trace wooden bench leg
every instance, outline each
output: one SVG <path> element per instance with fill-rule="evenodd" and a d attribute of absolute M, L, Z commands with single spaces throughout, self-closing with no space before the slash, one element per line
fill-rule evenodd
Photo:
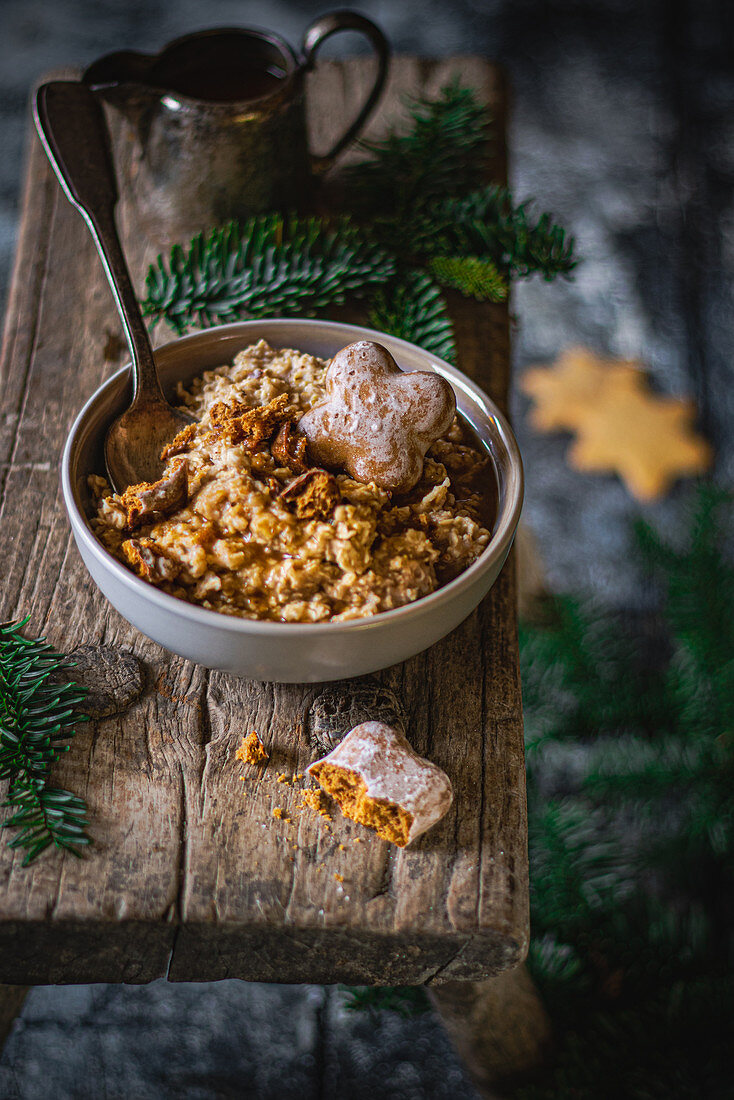
<path fill-rule="evenodd" d="M 450 1037 L 482 1096 L 491 1100 L 502 1094 L 502 1088 L 529 1076 L 543 1065 L 550 1043 L 551 1035 L 550 1020 L 526 969 L 521 966 L 483 982 L 451 982 L 429 989 L 429 995 L 443 1022 Z"/>
<path fill-rule="evenodd" d="M 26 997 L 31 987 L 15 985 L 0 984 L 0 1052 L 3 1047 L 12 1026 L 20 1012 Z"/>

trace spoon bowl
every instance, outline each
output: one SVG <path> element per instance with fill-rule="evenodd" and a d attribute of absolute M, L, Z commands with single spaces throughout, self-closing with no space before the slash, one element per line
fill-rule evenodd
<path fill-rule="evenodd" d="M 164 402 L 151 400 L 137 403 L 112 422 L 107 431 L 104 447 L 105 464 L 108 478 L 116 492 L 122 492 L 127 486 L 144 482 L 154 482 L 161 477 L 164 465 L 160 457 L 162 449 L 187 425 L 194 422 L 194 418 Z"/>

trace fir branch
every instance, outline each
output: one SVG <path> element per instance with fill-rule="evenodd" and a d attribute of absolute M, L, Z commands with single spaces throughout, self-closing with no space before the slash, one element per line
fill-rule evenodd
<path fill-rule="evenodd" d="M 677 644 L 671 670 L 670 689 L 676 699 L 678 711 L 690 738 L 715 736 L 725 730 L 734 730 L 734 566 L 723 550 L 731 538 L 734 515 L 732 494 L 704 481 L 700 486 L 686 544 L 676 547 L 665 544 L 644 521 L 640 520 L 635 527 L 638 543 L 651 573 L 662 582 L 665 592 L 665 612 Z"/>
<path fill-rule="evenodd" d="M 82 799 L 63 789 L 45 787 L 43 780 L 28 780 L 23 776 L 19 776 L 11 784 L 8 797 L 2 806 L 16 810 L 3 823 L 3 828 L 18 828 L 18 832 L 9 843 L 9 847 L 26 849 L 26 855 L 22 863 L 25 867 L 52 844 L 80 856 L 79 848 L 92 842 L 85 831 L 88 823 L 86 805 Z"/>
<path fill-rule="evenodd" d="M 560 1026 L 554 1017 L 557 1045 L 551 1065 L 545 1067 L 534 1083 L 513 1090 L 513 1100 L 557 1100 L 572 1097 L 576 1100 L 709 1100 L 727 1100 L 731 1095 L 731 1021 L 734 1010 L 734 985 L 727 975 L 706 973 L 687 983 L 676 981 L 655 990 L 633 1005 L 609 1000 L 602 1010 L 583 1004 L 577 1017 Z"/>
<path fill-rule="evenodd" d="M 634 650 L 614 619 L 589 603 L 568 596 L 548 600 L 547 622 L 542 628 L 520 625 L 523 657 L 523 696 L 526 708 L 526 724 L 528 751 L 531 756 L 548 740 L 579 740 L 596 737 L 601 731 L 616 734 L 632 729 L 642 731 L 660 722 L 661 715 L 654 708 L 661 702 L 657 696 L 643 690 L 639 671 L 633 658 Z M 652 680 L 644 686 L 652 687 Z"/>
<path fill-rule="evenodd" d="M 550 213 L 532 214 L 532 199 L 516 205 L 510 190 L 492 183 L 464 197 L 450 197 L 419 211 L 410 227 L 414 250 L 419 256 L 454 255 L 475 256 L 492 261 L 500 270 L 512 277 L 525 277 L 537 271 L 548 281 L 559 275 L 570 276 L 577 262 L 574 256 L 575 240 L 566 236 L 564 228 L 555 223 Z"/>
<path fill-rule="evenodd" d="M 381 1011 L 390 1011 L 406 1019 L 422 1015 L 430 1011 L 430 1005 L 424 989 L 418 986 L 392 987 L 369 987 L 340 985 L 339 989 L 344 995 L 344 1006 L 348 1011 L 369 1012 L 371 1016 Z"/>
<path fill-rule="evenodd" d="M 669 645 L 659 651 L 667 668 L 648 668 L 634 658 L 639 638 L 614 617 L 585 610 L 578 601 L 555 601 L 549 625 L 524 629 L 521 644 L 525 714 L 529 732 L 528 785 L 533 941 L 528 962 L 545 995 L 561 1037 L 556 1066 L 546 1071 L 546 1082 L 517 1094 L 538 1100 L 564 1093 L 593 1097 L 687 1095 L 726 1096 L 731 1091 L 727 1039 L 720 1020 L 734 1005 L 734 981 L 722 977 L 722 959 L 730 958 L 734 945 L 728 914 L 734 898 L 734 759 L 732 665 L 734 658 L 734 569 L 725 549 L 732 498 L 703 483 L 686 539 L 670 547 L 646 525 L 638 524 L 638 538 L 663 590 Z"/>
<path fill-rule="evenodd" d="M 429 269 L 436 280 L 441 286 L 458 290 L 465 296 L 481 301 L 501 302 L 507 299 L 508 291 L 507 283 L 492 260 L 471 256 L 436 256 L 429 261 Z"/>
<path fill-rule="evenodd" d="M 490 148 L 491 118 L 486 105 L 480 102 L 472 89 L 461 87 L 458 79 L 443 88 L 436 100 L 425 97 L 407 98 L 408 125 L 400 131 L 395 128 L 379 141 L 359 143 L 369 156 L 345 172 L 350 204 L 362 216 L 400 218 L 418 204 L 422 207 L 435 200 L 470 191 L 486 178 Z"/>
<path fill-rule="evenodd" d="M 452 326 L 444 301 L 438 288 L 428 275 L 416 271 L 410 273 L 400 281 L 390 284 L 376 295 L 372 301 L 368 322 L 372 327 L 416 344 L 450 363 L 456 362 L 456 352 Z"/>
<path fill-rule="evenodd" d="M 278 215 L 264 215 L 252 219 L 242 227 L 235 222 L 206 236 L 196 236 L 187 250 L 175 245 L 167 261 L 160 255 L 147 274 L 143 314 L 155 320 L 164 319 L 180 335 L 193 325 L 204 327 L 249 318 L 270 317 L 293 312 L 310 315 L 325 307 L 343 303 L 348 295 L 362 296 L 388 280 L 394 272 L 394 261 L 345 217 L 332 224 L 321 218 L 283 218 Z"/>
<path fill-rule="evenodd" d="M 85 719 L 78 709 L 87 693 L 76 685 L 58 679 L 71 664 L 42 639 L 25 639 L 20 632 L 27 620 L 0 625 L 0 778 L 10 781 L 4 807 L 15 810 L 2 824 L 2 828 L 20 829 L 9 845 L 26 849 L 25 866 L 52 844 L 78 855 L 79 848 L 91 842 L 86 833 L 86 812 L 84 802 L 67 791 L 46 787 L 49 770 L 63 752 L 67 751 L 77 723 Z"/>

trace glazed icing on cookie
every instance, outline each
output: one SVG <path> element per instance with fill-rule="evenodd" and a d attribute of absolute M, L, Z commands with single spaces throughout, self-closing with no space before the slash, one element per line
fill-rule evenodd
<path fill-rule="evenodd" d="M 340 350 L 329 364 L 325 379 L 327 397 L 302 417 L 298 426 L 308 439 L 309 453 L 313 461 L 328 468 L 342 470 L 363 483 L 375 482 L 380 488 L 406 492 L 420 480 L 425 455 L 431 445 L 448 430 L 455 414 L 455 398 L 450 384 L 439 375 L 431 372 L 402 372 L 386 348 L 370 341 L 359 341 Z"/>

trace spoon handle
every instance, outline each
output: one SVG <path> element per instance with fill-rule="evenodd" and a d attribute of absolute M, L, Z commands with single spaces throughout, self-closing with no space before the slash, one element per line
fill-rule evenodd
<path fill-rule="evenodd" d="M 133 406 L 141 400 L 164 400 L 159 383 L 151 345 L 116 229 L 114 211 L 118 195 L 106 124 L 102 110 L 90 88 L 80 82 L 55 81 L 41 85 L 35 97 L 34 120 L 44 148 L 66 195 L 84 216 L 102 260 L 125 330 L 134 368 Z"/>

